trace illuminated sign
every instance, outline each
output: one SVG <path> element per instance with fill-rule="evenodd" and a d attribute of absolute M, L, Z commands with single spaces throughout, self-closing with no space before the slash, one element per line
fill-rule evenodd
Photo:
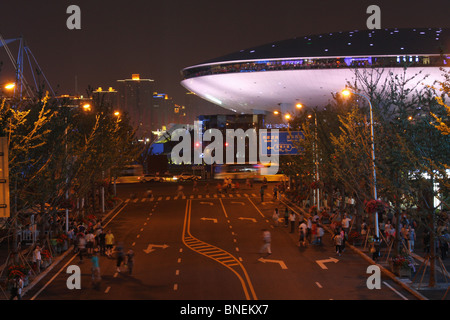
<path fill-rule="evenodd" d="M 299 154 L 299 141 L 304 138 L 302 132 L 298 131 L 293 131 L 289 132 L 285 131 L 280 131 L 278 135 L 266 135 L 261 137 L 267 142 L 267 150 L 262 151 L 267 153 L 268 150 L 272 150 L 277 151 L 279 155 L 295 155 Z"/>

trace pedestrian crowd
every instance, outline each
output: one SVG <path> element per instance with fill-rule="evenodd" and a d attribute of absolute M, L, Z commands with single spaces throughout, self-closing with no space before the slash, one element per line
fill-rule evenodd
<path fill-rule="evenodd" d="M 83 263 L 84 258 L 90 258 L 91 262 L 92 280 L 93 287 L 98 289 L 101 281 L 100 263 L 99 256 L 103 256 L 107 258 L 116 260 L 116 272 L 121 272 L 122 265 L 126 266 L 129 275 L 131 275 L 134 267 L 134 251 L 130 248 L 126 253 L 123 247 L 123 243 L 117 241 L 111 229 L 105 230 L 101 221 L 88 223 L 81 221 L 77 223 L 73 222 L 70 225 L 68 236 L 70 242 L 74 247 L 74 252 L 78 254 L 79 259 L 79 263 Z"/>

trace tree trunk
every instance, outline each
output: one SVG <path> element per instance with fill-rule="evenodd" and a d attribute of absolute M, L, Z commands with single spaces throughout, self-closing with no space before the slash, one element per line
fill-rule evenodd
<path fill-rule="evenodd" d="M 436 270 L 435 266 L 436 254 L 436 223 L 435 214 L 434 210 L 430 213 L 431 215 L 431 220 L 430 247 L 430 275 L 428 287 L 435 287 L 436 285 Z"/>

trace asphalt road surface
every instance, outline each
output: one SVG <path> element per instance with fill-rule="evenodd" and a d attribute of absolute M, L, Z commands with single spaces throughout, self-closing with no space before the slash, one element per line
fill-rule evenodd
<path fill-rule="evenodd" d="M 278 207 L 282 218 L 285 206 L 282 201 L 271 199 L 272 184 L 269 186 L 265 201 L 261 202 L 258 184 L 252 189 L 243 189 L 227 194 L 217 194 L 213 188 L 208 189 L 200 182 L 200 191 L 192 192 L 192 183 L 184 182 L 184 195 L 177 196 L 177 185 L 172 183 L 151 183 L 118 186 L 118 195 L 125 203 L 114 215 L 109 216 L 105 223 L 105 230 L 112 230 L 117 245 L 122 245 L 126 253 L 131 248 L 135 253 L 135 265 L 130 275 L 125 265 L 117 272 L 115 258 L 99 257 L 102 280 L 99 288 L 93 288 L 91 281 L 91 263 L 89 257 L 80 263 L 79 257 L 71 253 L 36 286 L 23 299 L 44 300 L 189 300 L 197 301 L 218 300 L 388 300 L 416 300 L 412 295 L 381 274 L 381 289 L 368 289 L 367 282 L 372 273 L 367 273 L 369 263 L 350 250 L 346 250 L 341 256 L 337 255 L 329 234 L 325 234 L 322 245 L 310 245 L 305 248 L 298 247 L 298 229 L 292 234 L 281 218 L 277 227 L 272 219 L 273 208 Z M 66 272 L 71 265 L 79 266 L 81 271 L 81 289 L 69 289 L 67 283 L 72 273 Z M 268 256 L 259 252 L 263 243 L 262 229 L 270 230 L 272 237 L 272 254 Z M 153 198 L 145 197 L 147 189 L 153 190 Z"/>

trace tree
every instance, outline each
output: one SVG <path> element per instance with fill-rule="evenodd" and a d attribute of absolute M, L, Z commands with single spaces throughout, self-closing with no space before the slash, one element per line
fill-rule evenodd
<path fill-rule="evenodd" d="M 97 102 L 93 105 L 95 112 L 87 113 L 77 107 L 71 107 L 67 101 L 51 98 L 39 91 L 35 98 L 19 100 L 0 99 L 0 135 L 8 137 L 10 161 L 10 184 L 13 215 L 12 219 L 13 243 L 13 252 L 17 252 L 17 221 L 26 218 L 31 214 L 36 214 L 43 232 L 51 227 L 51 221 L 57 211 L 69 206 L 67 196 L 69 192 L 76 196 L 87 196 L 95 187 L 104 183 L 111 168 L 124 165 L 137 159 L 142 146 L 136 142 L 135 131 L 130 125 L 127 115 L 113 116 L 112 107 Z"/>

